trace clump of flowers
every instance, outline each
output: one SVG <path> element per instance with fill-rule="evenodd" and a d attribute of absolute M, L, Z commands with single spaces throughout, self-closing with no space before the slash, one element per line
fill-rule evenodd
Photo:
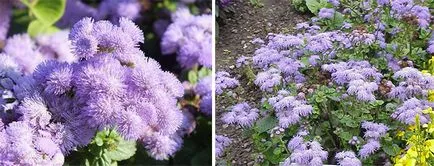
<path fill-rule="evenodd" d="M 352 151 L 344 151 L 336 154 L 335 157 L 338 162 L 340 166 L 362 166 L 362 165 L 361 161 L 357 158 L 355 153 Z"/>
<path fill-rule="evenodd" d="M 202 65 L 206 67 L 212 67 L 212 32 L 211 15 L 205 15 L 195 16 L 190 13 L 189 9 L 185 8 L 179 8 L 177 12 L 172 15 L 173 24 L 169 25 L 161 40 L 161 47 L 163 54 L 170 54 L 177 53 L 177 59 L 181 66 L 185 68 L 191 68 L 195 65 Z"/>
<path fill-rule="evenodd" d="M 282 90 L 280 91 L 279 91 L 277 96 L 267 99 L 271 106 L 272 105 L 276 112 L 276 117 L 278 118 L 279 122 L 279 126 L 283 128 L 287 128 L 291 125 L 293 125 L 297 123 L 301 120 L 301 118 L 309 116 L 312 112 L 313 111 L 313 107 L 312 106 L 307 104 L 307 103 L 304 99 L 300 99 L 296 97 L 292 96 L 290 96 L 288 91 Z"/>
<path fill-rule="evenodd" d="M 380 123 L 368 122 L 367 121 L 362 123 L 362 128 L 366 130 L 364 134 L 364 138 L 367 139 L 367 144 L 363 145 L 359 152 L 359 155 L 363 158 L 365 158 L 374 153 L 379 149 L 381 145 L 380 144 L 379 139 L 384 136 L 389 129 L 388 127 L 383 124 Z"/>
<path fill-rule="evenodd" d="M 306 165 L 319 166 L 323 165 L 323 161 L 327 159 L 328 155 L 328 152 L 323 150 L 320 144 L 316 141 L 310 141 L 312 142 L 307 141 L 309 142 L 299 142 L 299 144 L 292 149 L 291 148 L 292 152 L 290 156 L 290 157 L 285 160 L 284 165 L 289 165 L 292 163 L 294 163 Z"/>
<path fill-rule="evenodd" d="M 232 107 L 230 112 L 225 113 L 222 118 L 223 123 L 240 125 L 242 127 L 251 127 L 255 121 L 256 121 L 259 116 L 259 110 L 255 108 L 252 108 L 248 103 L 244 102 L 243 103 L 237 104 Z"/>
<path fill-rule="evenodd" d="M 355 95 L 359 100 L 366 101 L 375 101 L 375 97 L 374 93 L 378 88 L 378 84 L 383 76 L 378 72 L 376 68 L 372 67 L 367 61 L 362 61 L 358 62 L 352 61 L 347 62 L 342 62 L 335 64 L 326 64 L 322 66 L 322 69 L 331 73 L 331 76 L 334 82 L 335 82 L 339 85 L 348 85 L 347 93 L 351 95 Z"/>
<path fill-rule="evenodd" d="M 31 75 L 25 77 L 28 81 L 14 82 L 14 87 L 32 87 L 30 88 L 20 88 L 27 94 L 13 110 L 17 114 L 12 123 L 2 116 L 2 122 L 6 122 L 4 128 L 6 134 L 1 138 L 11 142 L 11 147 L 3 148 L 6 153 L 17 154 L 10 158 L 2 158 L 0 162 L 4 163 L 25 164 L 30 161 L 30 165 L 37 164 L 59 165 L 63 164 L 63 155 L 68 153 L 75 148 L 85 146 L 90 143 L 97 130 L 112 129 L 116 131 L 127 140 L 140 141 L 147 150 L 149 155 L 159 160 L 166 159 L 174 154 L 181 146 L 182 136 L 177 132 L 182 123 L 183 115 L 177 105 L 177 97 L 181 97 L 184 93 L 182 84 L 173 74 L 161 70 L 159 64 L 155 60 L 143 57 L 143 53 L 136 46 L 138 42 L 143 42 L 143 34 L 134 23 L 127 19 L 121 18 L 118 26 L 106 21 L 95 22 L 90 18 L 85 18 L 75 24 L 68 37 L 72 42 L 73 53 L 78 57 L 79 61 L 69 63 L 49 60 L 39 64 Z M 9 73 L 14 64 L 6 64 L 1 71 L 5 73 Z M 19 147 L 12 147 L 20 145 L 19 141 L 27 142 Z M 24 157 L 34 157 L 28 160 Z"/>
<path fill-rule="evenodd" d="M 234 88 L 239 85 L 239 81 L 234 78 L 231 77 L 229 73 L 222 71 L 221 72 L 217 72 L 216 75 L 215 84 L 216 94 L 220 95 L 221 94 L 222 94 L 224 89 L 230 88 Z"/>
<path fill-rule="evenodd" d="M 215 151 L 215 153 L 217 157 L 221 157 L 223 155 L 224 151 L 224 149 L 232 143 L 232 140 L 230 138 L 220 135 L 216 135 L 215 138 L 215 145 L 216 143 L 215 148 L 216 146 Z"/>
<path fill-rule="evenodd" d="M 200 110 L 205 114 L 209 116 L 213 115 L 212 114 L 212 80 L 211 76 L 207 76 L 207 77 L 202 78 L 197 84 L 195 88 L 195 92 L 201 96 L 200 106 Z"/>

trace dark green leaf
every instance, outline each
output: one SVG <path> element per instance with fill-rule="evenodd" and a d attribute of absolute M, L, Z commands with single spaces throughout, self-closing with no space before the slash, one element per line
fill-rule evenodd
<path fill-rule="evenodd" d="M 390 156 L 394 156 L 398 155 L 401 149 L 398 145 L 394 144 L 390 145 L 385 144 L 387 145 L 383 145 L 382 148 L 384 152 Z"/>
<path fill-rule="evenodd" d="M 277 120 L 275 117 L 271 116 L 268 116 L 263 118 L 258 121 L 257 120 L 256 127 L 256 131 L 260 133 L 265 132 L 271 129 L 276 126 L 278 121 Z"/>

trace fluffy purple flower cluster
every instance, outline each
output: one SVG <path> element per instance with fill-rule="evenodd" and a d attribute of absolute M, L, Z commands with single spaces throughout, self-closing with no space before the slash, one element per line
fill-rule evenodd
<path fill-rule="evenodd" d="M 364 134 L 364 136 L 367 140 L 367 144 L 363 145 L 359 152 L 359 154 L 361 158 L 365 158 L 371 155 L 376 152 L 380 148 L 381 144 L 380 145 L 379 139 L 385 135 L 389 129 L 386 125 L 380 123 L 368 122 L 366 121 L 362 123 L 362 128 L 366 130 Z"/>
<path fill-rule="evenodd" d="M 312 106 L 307 104 L 306 100 L 303 97 L 302 99 L 292 96 L 291 97 L 289 92 L 284 90 L 280 90 L 277 96 L 268 99 L 268 101 L 273 107 L 275 109 L 276 115 L 279 121 L 279 126 L 283 128 L 287 128 L 290 126 L 288 125 L 293 125 L 297 123 L 301 120 L 301 118 L 309 116 L 312 112 L 313 111 L 313 107 Z"/>
<path fill-rule="evenodd" d="M 410 67 L 406 67 L 396 72 L 393 76 L 393 78 L 398 80 L 399 81 L 398 86 L 392 88 L 391 93 L 390 91 L 389 96 L 393 98 L 397 98 L 403 101 L 404 101 L 411 98 L 421 96 L 427 96 L 428 91 L 434 89 L 434 77 L 429 74 L 425 73 L 423 73 L 417 69 L 415 68 Z"/>
<path fill-rule="evenodd" d="M 352 151 L 344 151 L 336 154 L 335 157 L 338 162 L 340 166 L 362 166 L 362 165 L 361 161 L 357 158 L 355 153 Z"/>
<path fill-rule="evenodd" d="M 163 35 L 161 41 L 161 48 L 163 54 L 168 54 L 177 53 L 177 59 L 181 66 L 185 68 L 190 68 L 198 64 L 207 67 L 212 67 L 212 15 L 205 15 L 195 16 L 191 14 L 188 8 L 180 8 L 172 16 L 173 23 L 169 25 L 166 31 Z"/>
<path fill-rule="evenodd" d="M 234 78 L 231 78 L 230 74 L 226 72 L 222 71 L 223 72 L 218 72 L 216 73 L 215 84 L 216 94 L 219 95 L 223 93 L 223 89 L 224 90 L 228 88 L 234 88 L 238 86 L 239 85 L 239 81 Z"/>
<path fill-rule="evenodd" d="M 290 157 L 285 160 L 283 165 L 288 166 L 292 164 L 290 163 L 295 163 L 303 165 L 316 166 L 322 166 L 324 160 L 327 160 L 328 154 L 328 152 L 323 150 L 321 146 L 317 141 L 305 142 L 302 139 L 300 140 L 301 137 L 296 137 L 297 141 L 294 141 L 292 146 L 293 147 L 289 149 L 292 151 Z"/>
<path fill-rule="evenodd" d="M 419 116 L 421 125 L 422 124 L 426 124 L 430 122 L 431 120 L 429 116 L 429 115 L 423 113 L 423 110 L 425 110 L 433 106 L 433 104 L 425 100 L 420 100 L 416 98 L 412 98 L 405 101 L 404 102 L 400 107 L 398 107 L 396 111 L 392 113 L 391 117 L 400 121 L 403 123 L 410 125 L 415 123 L 416 116 Z"/>
<path fill-rule="evenodd" d="M 216 135 L 215 138 L 215 151 L 216 157 L 221 157 L 223 155 L 224 151 L 224 150 L 228 145 L 232 143 L 232 140 L 230 138 L 220 135 Z"/>
<path fill-rule="evenodd" d="M 71 43 L 68 39 L 68 31 L 61 31 L 56 33 L 48 35 L 44 35 L 36 37 L 36 41 L 32 40 L 29 35 L 25 34 L 18 34 L 11 37 L 6 40 L 5 46 L 3 50 L 3 54 L 12 58 L 18 66 L 20 71 L 26 74 L 30 74 L 35 70 L 36 66 L 46 60 L 51 60 L 55 59 L 62 62 L 66 62 L 71 63 L 78 59 L 72 54 L 71 49 Z"/>
<path fill-rule="evenodd" d="M 376 68 L 371 66 L 368 61 L 349 61 L 347 62 L 341 62 L 333 64 L 326 64 L 322 66 L 322 69 L 331 73 L 332 78 L 335 83 L 339 85 L 347 85 L 347 93 L 351 95 L 355 95 L 359 100 L 364 101 L 376 101 L 374 93 L 378 88 L 378 84 L 383 76 Z"/>
<path fill-rule="evenodd" d="M 269 92 L 271 92 L 273 89 L 275 87 L 282 84 L 282 80 L 281 71 L 275 68 L 270 68 L 266 71 L 258 73 L 254 82 L 257 86 L 259 86 L 261 90 Z"/>
<path fill-rule="evenodd" d="M 33 73 L 20 79 L 12 78 L 7 87 L 20 90 L 15 93 L 16 98 L 21 99 L 19 105 L 11 111 L 17 114 L 11 120 L 7 117 L 1 116 L 2 128 L 5 132 L 0 139 L 10 141 L 10 147 L 1 149 L 0 153 L 14 154 L 0 159 L 0 163 L 9 163 L 20 165 L 24 162 L 33 162 L 28 165 L 63 165 L 63 155 L 75 148 L 87 145 L 98 130 L 110 128 L 115 130 L 127 140 L 140 140 L 151 156 L 159 160 L 166 159 L 181 147 L 183 133 L 181 129 L 184 116 L 177 106 L 177 98 L 182 96 L 184 92 L 182 84 L 173 74 L 161 70 L 159 64 L 155 60 L 144 58 L 143 52 L 134 46 L 139 42 L 143 42 L 143 35 L 140 29 L 130 20 L 123 18 L 119 19 L 119 26 L 114 25 L 107 21 L 94 22 L 91 18 L 85 18 L 75 24 L 69 35 L 74 53 L 80 60 L 73 63 L 70 63 L 48 60 L 38 65 Z M 12 73 L 20 70 L 11 68 L 20 66 L 12 64 L 14 57 L 1 55 L 0 59 L 6 59 L 8 63 L 1 65 L 0 79 L 8 78 Z M 19 125 L 22 130 L 31 130 L 24 132 L 15 129 L 14 125 Z M 20 143 L 23 139 L 27 144 Z M 25 157 L 34 157 L 29 160 Z M 10 130 L 18 132 L 13 134 Z"/>
<path fill-rule="evenodd" d="M 201 96 L 200 107 L 200 111 L 206 115 L 211 116 L 212 114 L 212 80 L 211 76 L 207 76 L 207 77 L 202 78 L 197 84 L 195 88 L 195 92 Z"/>
<path fill-rule="evenodd" d="M 224 113 L 221 119 L 224 123 L 229 124 L 236 124 L 241 126 L 242 127 L 251 127 L 258 118 L 259 116 L 259 110 L 255 108 L 252 108 L 248 103 L 244 102 L 235 105 L 232 107 L 230 112 Z"/>
<path fill-rule="evenodd" d="M 113 22 L 117 22 L 120 18 L 124 17 L 133 20 L 137 19 L 140 16 L 141 6 L 140 2 L 137 0 L 102 0 L 98 7 L 93 7 L 84 3 L 80 0 L 68 0 L 65 9 L 65 13 L 61 19 L 57 24 L 61 27 L 70 27 L 83 18 L 90 17 L 94 18 L 98 20 L 109 19 Z"/>
<path fill-rule="evenodd" d="M 321 8 L 318 14 L 319 17 L 322 18 L 333 18 L 334 14 L 335 14 L 335 10 L 334 9 L 326 8 Z"/>
<path fill-rule="evenodd" d="M 431 21 L 431 15 L 428 7 L 418 5 L 417 6 L 413 0 L 392 0 L 391 3 L 392 14 L 398 19 L 411 18 L 416 20 L 420 28 L 427 28 L 429 25 Z"/>

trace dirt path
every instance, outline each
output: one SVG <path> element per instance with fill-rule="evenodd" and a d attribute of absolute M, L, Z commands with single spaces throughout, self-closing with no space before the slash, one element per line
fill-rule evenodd
<path fill-rule="evenodd" d="M 219 35 L 216 47 L 216 65 L 217 71 L 226 71 L 237 77 L 240 81 L 241 86 L 235 90 L 228 93 L 237 99 L 235 101 L 227 97 L 218 96 L 216 102 L 216 130 L 217 134 L 226 136 L 233 139 L 232 144 L 226 149 L 225 154 L 219 162 L 227 162 L 233 165 L 253 165 L 255 162 L 255 152 L 250 138 L 244 138 L 242 129 L 236 127 L 224 125 L 220 120 L 221 115 L 230 107 L 238 102 L 247 101 L 251 104 L 260 103 L 261 97 L 257 90 L 254 86 L 246 86 L 248 81 L 240 77 L 241 72 L 235 68 L 235 60 L 242 55 L 251 57 L 256 48 L 250 41 L 255 38 L 264 38 L 269 33 L 290 33 L 296 24 L 304 21 L 310 17 L 295 12 L 290 3 L 290 0 L 262 0 L 264 6 L 260 8 L 256 8 L 249 4 L 249 0 L 235 0 L 232 5 L 234 9 L 234 13 L 229 15 L 219 27 Z"/>

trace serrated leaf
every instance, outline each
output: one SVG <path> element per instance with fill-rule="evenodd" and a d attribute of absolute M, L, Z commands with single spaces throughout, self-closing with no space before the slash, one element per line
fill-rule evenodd
<path fill-rule="evenodd" d="M 401 150 L 401 149 L 398 145 L 394 144 L 390 145 L 383 145 L 382 148 L 385 153 L 391 156 L 395 156 L 398 155 Z"/>
<path fill-rule="evenodd" d="M 125 160 L 128 159 L 135 154 L 136 150 L 136 142 L 134 141 L 129 141 L 121 140 L 118 144 L 116 149 L 113 151 L 108 151 L 105 155 L 112 160 L 119 161 Z"/>
<path fill-rule="evenodd" d="M 36 2 L 30 6 L 30 9 L 32 13 L 36 16 L 36 18 L 42 22 L 47 25 L 52 25 L 60 19 L 64 13 L 66 4 L 66 0 L 38 0 L 33 2 Z"/>
<path fill-rule="evenodd" d="M 256 127 L 256 131 L 260 133 L 265 132 L 271 129 L 276 126 L 278 121 L 277 120 L 275 117 L 271 116 L 268 116 L 263 118 L 258 121 L 257 120 Z"/>

